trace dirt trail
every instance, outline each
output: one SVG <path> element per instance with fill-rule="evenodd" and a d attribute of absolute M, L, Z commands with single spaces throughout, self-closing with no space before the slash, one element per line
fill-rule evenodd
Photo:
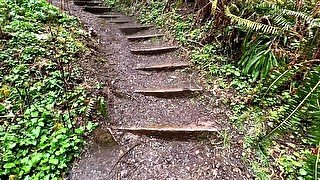
<path fill-rule="evenodd" d="M 98 62 L 90 59 L 80 64 L 85 64 L 86 74 L 84 74 L 85 79 L 95 78 L 104 83 L 112 86 L 112 91 L 108 94 L 109 98 L 110 124 L 117 127 L 146 127 L 153 126 L 160 127 L 165 126 L 178 127 L 189 125 L 219 129 L 216 133 L 189 134 L 153 135 L 147 134 L 114 132 L 119 144 L 111 144 L 106 141 L 108 137 L 105 123 L 101 123 L 101 127 L 95 132 L 93 139 L 81 158 L 76 161 L 69 173 L 69 179 L 135 179 L 139 180 L 148 179 L 253 179 L 241 159 L 242 147 L 241 136 L 234 132 L 227 119 L 227 108 L 218 102 L 219 97 L 215 91 L 207 91 L 190 94 L 160 94 L 160 96 L 136 93 L 137 90 L 149 90 L 175 88 L 204 88 L 203 81 L 192 67 L 167 71 L 144 71 L 133 69 L 136 67 L 188 61 L 181 49 L 167 53 L 148 55 L 135 55 L 130 52 L 131 48 L 148 47 L 163 47 L 167 45 L 177 45 L 174 41 L 167 40 L 166 37 L 141 41 L 128 41 L 127 36 L 120 31 L 119 27 L 139 25 L 134 18 L 123 15 L 123 19 L 131 19 L 130 23 L 110 23 L 107 19 L 99 18 L 94 14 L 83 11 L 81 7 L 71 4 L 69 10 L 72 15 L 79 17 L 87 28 L 93 30 L 99 44 L 98 50 L 107 62 Z M 161 34 L 161 30 L 154 28 L 147 30 L 130 35 L 140 35 Z"/>

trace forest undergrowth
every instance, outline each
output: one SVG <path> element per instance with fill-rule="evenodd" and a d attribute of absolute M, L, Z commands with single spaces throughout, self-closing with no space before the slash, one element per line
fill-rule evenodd
<path fill-rule="evenodd" d="M 49 179 L 61 179 L 65 177 L 70 164 L 80 153 L 85 142 L 84 138 L 97 125 L 86 117 L 93 105 L 87 89 L 85 89 L 83 83 L 82 70 L 77 62 L 82 53 L 87 52 L 86 38 L 88 34 L 81 28 L 82 26 L 77 19 L 64 13 L 44 0 L 23 0 L 19 1 L 9 0 L 0 0 L 0 132 L 0 179 Z"/>
<path fill-rule="evenodd" d="M 116 8 L 120 11 L 136 16 L 143 23 L 152 23 L 169 31 L 172 35 L 188 52 L 190 58 L 194 65 L 200 69 L 202 74 L 207 80 L 208 89 L 216 85 L 223 89 L 231 89 L 236 91 L 235 97 L 225 99 L 225 103 L 231 106 L 234 115 L 229 119 L 240 133 L 244 134 L 243 145 L 243 159 L 251 167 L 252 171 L 258 179 L 272 179 L 276 178 L 293 179 L 319 179 L 320 175 L 319 151 L 320 145 L 320 105 L 319 101 L 320 93 L 320 40 L 319 36 L 320 18 L 320 2 L 312 0 L 304 1 L 299 0 L 277 1 L 266 0 L 262 1 L 217 0 L 175 1 L 168 0 L 158 1 L 153 0 L 145 1 L 105 0 L 106 4 Z"/>

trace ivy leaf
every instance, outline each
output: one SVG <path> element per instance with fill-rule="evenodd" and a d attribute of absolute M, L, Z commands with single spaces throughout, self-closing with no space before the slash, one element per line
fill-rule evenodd
<path fill-rule="evenodd" d="M 49 160 L 49 163 L 56 165 L 60 162 L 58 161 L 60 160 L 56 159 L 53 158 Z"/>
<path fill-rule="evenodd" d="M 33 138 L 38 138 L 40 134 L 41 130 L 41 129 L 42 128 L 38 127 L 32 130 L 32 132 Z"/>
<path fill-rule="evenodd" d="M 26 165 L 22 167 L 22 168 L 25 173 L 29 173 L 32 167 L 31 165 Z"/>
<path fill-rule="evenodd" d="M 81 135 L 83 134 L 85 130 L 84 127 L 80 127 L 76 129 L 75 132 L 76 134 Z"/>
<path fill-rule="evenodd" d="M 5 169 L 10 169 L 14 167 L 15 167 L 15 163 L 6 163 L 4 166 Z"/>
<path fill-rule="evenodd" d="M 8 149 L 13 149 L 16 145 L 16 143 L 12 143 L 8 145 Z"/>
<path fill-rule="evenodd" d="M 7 110 L 6 109 L 5 105 L 1 104 L 0 105 L 0 112 Z"/>
<path fill-rule="evenodd" d="M 43 155 L 42 153 L 38 153 L 34 155 L 31 159 L 32 165 L 33 165 L 39 162 L 41 159 Z"/>
<path fill-rule="evenodd" d="M 97 127 L 97 123 L 88 122 L 87 126 L 86 127 L 89 132 L 92 132 L 90 131 L 94 130 L 95 127 Z"/>
<path fill-rule="evenodd" d="M 307 175 L 307 171 L 301 168 L 299 171 L 299 174 L 303 176 Z"/>

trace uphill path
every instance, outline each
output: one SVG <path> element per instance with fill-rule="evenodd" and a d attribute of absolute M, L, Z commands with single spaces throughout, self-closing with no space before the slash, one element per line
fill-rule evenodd
<path fill-rule="evenodd" d="M 206 88 L 204 80 L 190 63 L 185 51 L 165 32 L 150 25 L 141 25 L 133 18 L 104 7 L 102 2 L 76 1 L 69 5 L 69 13 L 79 18 L 97 42 L 96 49 L 104 59 L 100 60 L 90 58 L 81 63 L 87 73 L 83 75 L 85 79 L 95 78 L 109 86 L 108 93 L 108 101 L 109 121 L 100 123 L 99 127 L 93 134 L 88 146 L 80 158 L 75 161 L 68 174 L 68 178 L 73 180 L 114 179 L 147 180 L 152 179 L 180 179 L 189 180 L 202 179 L 206 180 L 219 179 L 254 179 L 241 159 L 242 149 L 242 138 L 228 122 L 228 108 L 223 105 L 219 92 Z M 112 126 L 112 138 L 109 133 Z M 58 0 L 53 3 L 58 6 Z M 111 142 L 114 137 L 117 142 Z"/>

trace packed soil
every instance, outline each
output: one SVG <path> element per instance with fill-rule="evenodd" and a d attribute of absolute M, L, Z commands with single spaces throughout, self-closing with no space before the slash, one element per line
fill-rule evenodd
<path fill-rule="evenodd" d="M 254 179 L 241 159 L 242 149 L 242 138 L 228 122 L 229 111 L 227 107 L 220 102 L 224 101 L 220 96 L 219 90 L 206 88 L 204 79 L 200 77 L 197 70 L 192 67 L 178 70 L 164 71 L 141 71 L 133 69 L 136 67 L 166 63 L 185 62 L 189 61 L 185 51 L 180 49 L 169 53 L 146 55 L 135 55 L 130 52 L 131 48 L 148 47 L 162 47 L 166 45 L 177 45 L 177 43 L 165 37 L 145 41 L 129 42 L 124 34 L 117 28 L 138 24 L 134 18 L 123 15 L 123 18 L 133 20 L 129 23 L 123 24 L 108 23 L 107 19 L 99 18 L 94 14 L 83 11 L 81 7 L 70 4 L 67 12 L 77 17 L 83 22 L 84 26 L 91 33 L 94 49 L 88 57 L 79 62 L 85 71 L 83 75 L 86 82 L 100 82 L 106 86 L 103 90 L 108 98 L 108 104 L 109 118 L 107 122 L 101 120 L 99 127 L 88 140 L 88 144 L 80 158 L 75 161 L 68 174 L 68 178 L 73 180 L 94 179 L 128 179 L 132 180 L 165 179 Z M 136 127 L 180 127 L 191 126 L 198 127 L 214 128 L 218 131 L 211 133 L 158 133 L 154 134 L 138 132 L 124 132 L 113 127 L 131 128 Z M 204 92 L 182 95 L 177 94 L 156 96 L 135 93 L 134 90 L 155 89 L 162 88 L 204 88 Z M 153 28 L 135 34 L 148 34 L 161 33 L 160 29 Z M 112 127 L 112 136 L 108 127 Z M 58 6 L 58 1 L 53 2 Z"/>

